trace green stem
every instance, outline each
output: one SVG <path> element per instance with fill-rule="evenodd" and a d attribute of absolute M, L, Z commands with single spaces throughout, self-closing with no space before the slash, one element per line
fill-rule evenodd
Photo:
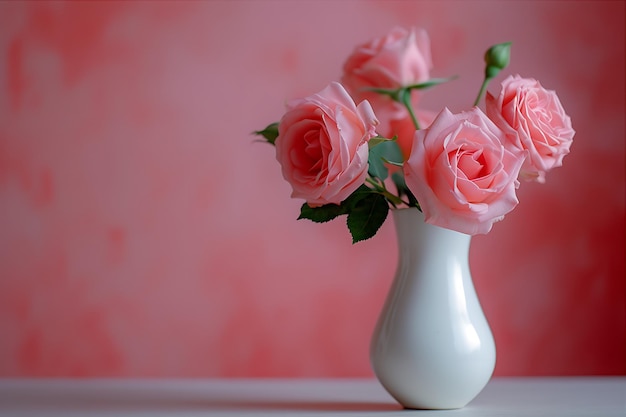
<path fill-rule="evenodd" d="M 411 100 L 411 90 L 407 89 L 402 89 L 400 92 L 400 97 L 403 104 L 408 111 L 416 130 L 420 130 L 420 126 L 412 107 Z"/>
<path fill-rule="evenodd" d="M 371 177 L 367 177 L 366 179 L 366 183 L 367 182 L 373 186 L 376 191 L 381 193 L 384 194 L 385 190 L 386 192 L 385 188 L 381 187 L 380 183 Z"/>
<path fill-rule="evenodd" d="M 395 207 L 402 204 L 407 204 L 407 203 L 397 196 L 393 194 L 386 190 L 385 189 L 382 193 L 393 205 Z"/>
<path fill-rule="evenodd" d="M 409 203 L 404 201 L 398 196 L 391 193 L 386 187 L 383 181 L 377 181 L 370 177 L 366 177 L 366 181 L 373 186 L 376 191 L 386 197 L 389 202 L 395 207 L 398 205 L 403 204 L 409 205 Z"/>
<path fill-rule="evenodd" d="M 485 93 L 486 89 L 488 84 L 491 79 L 490 77 L 485 77 L 477 97 L 473 105 L 477 107 L 482 98 Z"/>

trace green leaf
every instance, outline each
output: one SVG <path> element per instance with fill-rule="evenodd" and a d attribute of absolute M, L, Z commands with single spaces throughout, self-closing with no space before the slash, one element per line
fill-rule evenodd
<path fill-rule="evenodd" d="M 385 164 L 387 162 L 392 164 L 401 166 L 404 161 L 402 153 L 396 141 L 394 140 L 386 140 L 370 148 L 368 159 L 369 166 L 368 171 L 370 176 L 378 178 L 384 181 L 388 176 L 388 170 Z"/>
<path fill-rule="evenodd" d="M 357 201 L 351 209 L 348 215 L 347 224 L 349 230 L 352 236 L 353 244 L 373 237 L 377 232 L 384 222 L 388 214 L 389 208 L 387 201 L 382 195 L 375 193 L 370 193 Z"/>
<path fill-rule="evenodd" d="M 405 175 L 401 172 L 396 172 L 391 177 L 393 182 L 397 189 L 400 196 L 405 195 L 405 191 L 407 188 L 404 176 Z"/>
<path fill-rule="evenodd" d="M 402 168 L 401 167 L 405 166 L 403 162 L 397 162 L 391 161 L 383 157 L 381 157 L 383 161 L 387 164 Z"/>
<path fill-rule="evenodd" d="M 311 207 L 306 203 L 302 204 L 300 216 L 297 219 L 307 219 L 317 223 L 322 223 L 330 221 L 343 214 L 348 214 L 354 205 L 361 199 L 375 191 L 364 185 L 362 185 L 339 204 L 328 204 L 317 207 Z"/>
<path fill-rule="evenodd" d="M 363 91 L 368 91 L 384 95 L 390 96 L 393 100 L 397 101 L 397 96 L 400 89 L 388 89 L 372 87 L 362 88 Z"/>
<path fill-rule="evenodd" d="M 426 89 L 443 83 L 448 82 L 457 78 L 457 76 L 454 76 L 446 78 L 434 78 L 421 83 L 414 84 L 394 89 L 377 88 L 373 87 L 363 89 L 364 91 L 368 91 L 388 96 L 393 100 L 398 102 L 403 103 L 407 96 L 407 92 L 417 89 Z"/>
<path fill-rule="evenodd" d="M 354 206 L 359 200 L 363 198 L 369 194 L 376 193 L 376 191 L 371 189 L 363 184 L 352 193 L 347 199 L 342 202 L 342 206 L 345 206 L 347 211 Z"/>
<path fill-rule="evenodd" d="M 415 84 L 404 87 L 408 90 L 421 89 L 425 89 L 444 83 L 451 81 L 457 78 L 457 76 L 451 76 L 453 77 L 443 78 L 434 78 L 426 81 L 422 83 Z"/>
<path fill-rule="evenodd" d="M 392 175 L 392 179 L 398 191 L 399 196 L 407 196 L 409 205 L 409 207 L 415 207 L 422 211 L 416 198 L 406 184 L 404 176 L 402 172 L 397 172 Z"/>
<path fill-rule="evenodd" d="M 381 136 L 375 136 L 377 137 L 372 137 L 368 142 L 368 149 L 370 149 L 378 145 L 383 142 L 390 140 Z"/>
<path fill-rule="evenodd" d="M 332 220 L 341 215 L 347 214 L 347 225 L 352 237 L 354 243 L 370 238 L 375 235 L 384 222 L 388 214 L 389 206 L 385 197 L 375 190 L 371 189 L 365 185 L 361 185 L 358 189 L 353 192 L 350 196 L 339 205 L 333 204 L 329 204 L 313 208 L 305 202 L 301 208 L 301 213 L 298 219 L 308 219 L 318 223 L 323 223 Z"/>
<path fill-rule="evenodd" d="M 318 223 L 322 223 L 327 222 L 343 214 L 347 214 L 346 206 L 343 205 L 329 204 L 314 208 L 309 206 L 307 203 L 304 203 L 301 208 L 301 213 L 297 220 L 304 219 L 308 219 L 314 222 Z"/>
<path fill-rule="evenodd" d="M 415 207 L 421 212 L 422 210 L 419 203 L 417 199 L 408 187 L 404 190 L 407 196 L 409 204 L 409 207 Z"/>
<path fill-rule="evenodd" d="M 275 144 L 275 141 L 278 136 L 278 127 L 279 123 L 276 122 L 269 125 L 264 129 L 259 131 L 254 131 L 253 133 L 257 135 L 263 136 L 267 141 L 269 143 L 273 145 Z"/>

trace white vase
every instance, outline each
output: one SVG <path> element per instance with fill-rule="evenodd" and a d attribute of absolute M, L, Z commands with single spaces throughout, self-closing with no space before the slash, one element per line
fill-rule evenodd
<path fill-rule="evenodd" d="M 413 208 L 392 211 L 397 234 L 399 257 L 396 274 L 371 340 L 370 354 L 373 370 L 381 384 L 403 407 L 418 409 L 452 409 L 464 407 L 485 387 L 493 373 L 496 355 L 494 339 L 481 307 L 474 288 L 468 262 L 471 236 L 424 223 L 423 213 Z"/>

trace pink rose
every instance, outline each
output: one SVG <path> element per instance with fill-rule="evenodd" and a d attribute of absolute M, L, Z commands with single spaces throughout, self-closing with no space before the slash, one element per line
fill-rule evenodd
<path fill-rule="evenodd" d="M 371 137 L 376 136 L 375 127 L 378 122 L 369 103 L 365 100 L 357 106 L 341 84 L 334 82 L 318 93 L 305 98 L 292 101 L 279 123 L 279 134 L 275 142 L 277 159 L 281 165 L 284 178 L 291 184 L 293 190 L 292 197 L 305 199 L 312 208 L 330 203 L 339 204 L 364 183 L 368 169 L 368 142 Z"/>
<path fill-rule="evenodd" d="M 368 88 L 375 88 L 394 89 L 426 81 L 430 77 L 429 72 L 432 66 L 430 48 L 430 43 L 427 33 L 423 30 L 414 30 L 408 31 L 402 28 L 394 28 L 387 35 L 356 47 L 344 64 L 342 82 L 356 101 L 367 100 L 371 103 L 381 124 L 378 130 L 381 134 L 388 137 L 392 136 L 388 125 L 391 120 L 404 118 L 407 114 L 406 110 L 403 105 L 392 100 L 389 96 L 367 91 Z"/>
<path fill-rule="evenodd" d="M 428 223 L 472 235 L 490 232 L 493 223 L 500 220 L 517 205 L 518 201 L 515 193 L 518 185 L 517 177 L 523 161 L 523 154 L 504 148 L 505 135 L 479 108 L 475 107 L 470 111 L 452 114 L 447 108 L 441 111 L 429 128 L 416 131 L 410 157 L 405 164 L 404 169 L 407 186 L 417 198 Z"/>
<path fill-rule="evenodd" d="M 570 118 L 565 112 L 555 92 L 543 88 L 538 81 L 517 76 L 510 76 L 503 81 L 501 92 L 497 98 L 490 94 L 486 95 L 486 112 L 499 128 L 506 132 L 511 144 L 518 149 L 527 150 L 529 155 L 520 172 L 521 177 L 544 183 L 545 179 L 545 173 L 553 168 L 561 166 L 563 157 L 568 154 L 575 132 L 572 127 Z"/>

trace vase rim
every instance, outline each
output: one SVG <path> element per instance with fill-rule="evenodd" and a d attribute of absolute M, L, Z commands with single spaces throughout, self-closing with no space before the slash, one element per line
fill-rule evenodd
<path fill-rule="evenodd" d="M 426 222 L 423 212 L 419 210 L 415 207 L 404 207 L 392 209 L 392 215 L 396 223 L 396 227 L 398 226 L 397 221 L 408 221 L 406 220 L 400 220 L 400 218 L 407 219 L 406 215 L 410 215 L 412 219 L 411 223 L 415 222 L 419 217 L 419 227 L 426 229 L 436 230 L 440 231 L 440 233 L 457 235 L 466 236 L 471 238 L 471 235 L 466 233 L 455 230 Z M 415 217 L 410 210 L 414 210 Z"/>

